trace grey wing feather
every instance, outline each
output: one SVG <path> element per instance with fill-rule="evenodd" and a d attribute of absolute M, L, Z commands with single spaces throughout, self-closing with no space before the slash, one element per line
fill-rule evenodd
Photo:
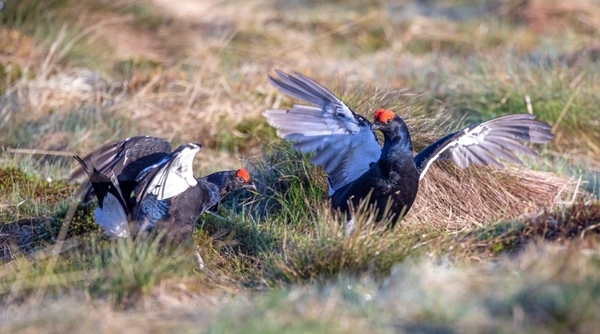
<path fill-rule="evenodd" d="M 434 160 L 452 159 L 458 167 L 465 168 L 472 164 L 481 165 L 490 165 L 501 168 L 503 164 L 497 159 L 501 158 L 516 164 L 522 164 L 521 160 L 514 153 L 530 156 L 537 156 L 537 153 L 527 146 L 527 142 L 540 144 L 547 143 L 554 137 L 550 131 L 551 127 L 546 123 L 536 120 L 534 115 L 528 114 L 516 114 L 499 117 L 486 122 L 470 126 L 460 131 L 448 135 L 432 144 L 415 156 L 415 163 L 422 179 Z"/>
<path fill-rule="evenodd" d="M 186 144 L 181 146 L 176 150 L 157 163 L 147 167 L 139 173 L 136 179 L 137 185 L 134 191 L 136 199 L 136 203 L 141 203 L 146 196 L 150 194 L 155 195 L 158 200 L 166 199 L 176 196 L 191 187 L 195 186 L 197 182 L 193 175 L 192 167 L 195 154 L 200 150 L 200 146 L 196 144 L 195 148 L 191 148 Z M 135 210 L 137 215 L 138 210 Z"/>
<path fill-rule="evenodd" d="M 137 185 L 134 191 L 136 205 L 133 214 L 134 219 L 138 218 L 142 209 L 143 209 L 141 204 L 144 203 L 144 199 L 150 194 L 152 190 L 150 187 L 155 177 L 159 177 L 158 184 L 164 186 L 165 179 L 168 173 L 165 172 L 164 169 L 169 169 L 173 162 L 173 153 L 156 164 L 147 167 L 139 173 L 136 179 Z M 154 197 L 158 198 L 158 194 Z"/>
<path fill-rule="evenodd" d="M 278 136 L 284 139 L 292 141 L 295 149 L 304 153 L 316 152 L 310 161 L 314 164 L 321 166 L 328 175 L 331 194 L 348 183 L 353 181 L 369 169 L 370 164 L 377 161 L 381 153 L 381 149 L 368 121 L 363 117 L 355 113 L 332 93 L 315 81 L 299 73 L 292 76 L 280 71 L 276 71 L 278 78 L 269 77 L 270 82 L 281 92 L 289 96 L 309 103 L 314 106 L 300 105 L 294 105 L 290 110 L 266 110 L 263 114 L 267 119 L 268 123 L 277 129 Z"/>
<path fill-rule="evenodd" d="M 149 136 L 135 136 L 124 140 L 111 142 L 106 144 L 92 152 L 83 158 L 85 161 L 89 161 L 102 173 L 106 173 L 112 169 L 117 175 L 121 171 L 126 164 L 153 153 L 171 153 L 171 144 L 163 139 Z M 81 167 L 75 170 L 72 174 L 70 180 L 75 180 L 81 178 L 85 173 Z"/>
<path fill-rule="evenodd" d="M 123 171 L 126 166 L 132 162 L 155 153 L 162 153 L 166 154 L 171 153 L 172 149 L 170 143 L 162 139 L 149 136 L 135 136 L 124 140 L 111 142 L 106 144 L 87 155 L 83 159 L 92 163 L 100 173 L 107 175 L 112 174 L 119 176 Z M 74 181 L 80 179 L 86 172 L 80 167 L 75 169 L 71 175 L 70 181 Z M 85 192 L 83 196 L 84 202 L 91 200 L 93 197 L 93 187 L 88 182 Z"/>

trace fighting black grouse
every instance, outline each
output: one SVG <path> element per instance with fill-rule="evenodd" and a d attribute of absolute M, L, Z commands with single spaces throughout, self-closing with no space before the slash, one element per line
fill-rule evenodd
<path fill-rule="evenodd" d="M 84 172 L 88 174 L 93 192 L 98 199 L 98 207 L 95 212 L 95 220 L 102 228 L 105 234 L 112 238 L 123 237 L 142 231 L 164 231 L 167 236 L 174 239 L 182 239 L 193 231 L 197 218 L 204 212 L 212 208 L 229 192 L 240 189 L 255 189 L 248 172 L 243 169 L 217 172 L 202 178 L 193 178 L 192 165 L 195 154 L 200 150 L 200 145 L 192 143 L 183 145 L 171 153 L 163 152 L 161 160 L 148 164 L 153 158 L 146 158 L 150 155 L 159 156 L 152 148 L 161 139 L 147 140 L 154 137 L 133 137 L 121 142 L 108 144 L 92 153 L 83 159 L 75 157 L 80 163 Z M 134 152 L 147 152 L 140 155 Z M 103 167 L 97 169 L 96 164 Z"/>
<path fill-rule="evenodd" d="M 390 110 L 379 109 L 375 112 L 373 124 L 353 111 L 331 92 L 315 81 L 299 73 L 291 75 L 276 70 L 277 78 L 269 76 L 270 82 L 281 92 L 293 98 L 312 104 L 312 106 L 296 104 L 289 110 L 266 110 L 263 114 L 270 125 L 276 128 L 279 137 L 292 141 L 295 149 L 304 153 L 314 152 L 310 162 L 322 167 L 328 176 L 329 191 L 332 207 L 350 216 L 350 205 L 356 207 L 365 197 L 379 211 L 376 220 L 380 221 L 389 202 L 389 216 L 392 226 L 410 209 L 417 195 L 419 180 L 423 178 L 431 164 L 436 160 L 451 159 L 461 168 L 465 168 L 471 164 L 504 167 L 498 158 L 502 158 L 512 163 L 523 164 L 514 153 L 532 156 L 538 155 L 522 142 L 547 143 L 553 138 L 548 124 L 537 120 L 530 114 L 517 114 L 504 116 L 470 126 L 441 138 L 414 156 L 409 132 L 404 121 Z M 384 139 L 383 147 L 378 143 L 374 130 L 382 131 Z"/>

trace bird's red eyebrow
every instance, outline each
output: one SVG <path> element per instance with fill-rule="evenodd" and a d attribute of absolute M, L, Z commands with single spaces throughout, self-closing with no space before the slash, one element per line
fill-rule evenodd
<path fill-rule="evenodd" d="M 391 119 L 393 119 L 395 116 L 392 110 L 379 108 L 381 109 L 376 110 L 376 111 L 374 115 L 374 119 L 382 123 L 384 123 Z"/>
<path fill-rule="evenodd" d="M 238 170 L 237 171 L 236 176 L 241 178 L 245 181 L 243 182 L 249 182 L 250 180 L 250 176 L 248 171 L 244 169 L 240 169 Z"/>

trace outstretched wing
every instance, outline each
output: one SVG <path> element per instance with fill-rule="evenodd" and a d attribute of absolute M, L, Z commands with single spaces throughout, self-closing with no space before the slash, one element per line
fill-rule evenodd
<path fill-rule="evenodd" d="M 490 165 L 502 168 L 505 166 L 497 159 L 501 158 L 516 164 L 523 164 L 515 153 L 536 157 L 538 155 L 524 143 L 548 143 L 554 136 L 550 133 L 551 128 L 548 124 L 534 119 L 536 115 L 528 114 L 513 114 L 499 117 L 479 124 L 473 125 L 454 133 L 450 134 L 435 142 L 416 155 L 414 159 L 417 168 L 422 179 L 430 166 L 435 160 L 452 159 L 459 168 L 465 168 L 471 164 L 482 165 Z"/>
<path fill-rule="evenodd" d="M 171 144 L 163 139 L 149 136 L 134 136 L 121 141 L 117 141 L 108 143 L 84 157 L 83 160 L 88 161 L 102 174 L 114 173 L 119 179 L 127 183 L 135 180 L 139 172 L 145 168 L 159 161 L 172 151 Z M 89 183 L 83 196 L 84 202 L 91 200 L 93 196 L 93 188 Z M 85 171 L 80 167 L 72 173 L 70 180 L 73 181 L 81 178 Z"/>
<path fill-rule="evenodd" d="M 134 136 L 121 141 L 110 142 L 106 144 L 84 157 L 82 160 L 89 161 L 102 173 L 112 170 L 118 176 L 127 165 L 136 160 L 157 154 L 161 155 L 161 158 L 173 151 L 169 142 L 163 139 L 149 136 Z M 78 168 L 71 174 L 71 180 L 79 179 L 84 173 L 84 169 Z"/>
<path fill-rule="evenodd" d="M 158 201 L 173 197 L 196 185 L 198 181 L 194 178 L 192 168 L 194 156 L 200 149 L 200 145 L 191 143 L 182 145 L 176 150 L 157 163 L 147 167 L 140 172 L 136 180 L 139 183 L 135 190 L 136 203 L 140 203 L 147 195 L 154 195 Z"/>
<path fill-rule="evenodd" d="M 295 149 L 303 153 L 316 152 L 310 161 L 317 166 L 321 166 L 328 175 L 330 196 L 336 191 L 345 185 L 355 180 L 361 175 L 368 170 L 371 163 L 376 162 L 381 154 L 381 148 L 368 120 L 354 112 L 349 108 L 331 92 L 315 81 L 299 73 L 294 76 L 276 70 L 278 78 L 269 77 L 271 83 L 281 92 L 289 96 L 309 103 L 314 106 L 294 105 L 290 110 L 267 110 L 263 113 L 270 125 L 278 129 L 277 133 L 279 137 L 292 141 Z"/>

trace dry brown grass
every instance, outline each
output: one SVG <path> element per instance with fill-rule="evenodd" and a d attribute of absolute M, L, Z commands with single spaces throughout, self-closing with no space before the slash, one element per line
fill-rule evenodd
<path fill-rule="evenodd" d="M 463 171 L 448 163 L 441 163 L 436 167 L 432 168 L 421 182 L 418 196 L 415 202 L 414 207 L 406 218 L 404 224 L 431 228 L 438 231 L 454 231 L 482 227 L 488 222 L 507 219 L 525 214 L 531 214 L 562 202 L 569 202 L 585 194 L 577 189 L 578 181 L 558 176 L 553 173 L 533 171 L 525 168 L 510 166 L 503 170 L 499 170 L 485 167 L 471 167 Z"/>
<path fill-rule="evenodd" d="M 247 119 L 258 119 L 262 110 L 278 104 L 281 98 L 267 83 L 265 74 L 274 68 L 300 71 L 333 88 L 349 89 L 367 85 L 388 89 L 404 88 L 411 74 L 437 64 L 462 67 L 442 53 L 437 56 L 407 52 L 407 46 L 425 44 L 442 51 L 446 44 L 476 44 L 494 34 L 484 29 L 474 41 L 465 36 L 461 23 L 418 15 L 408 18 L 385 6 L 369 10 L 354 5 L 332 17 L 329 10 L 316 11 L 301 5 L 289 7 L 276 1 L 254 0 L 242 3 L 211 1 L 199 3 L 188 1 L 174 7 L 162 1 L 152 2 L 150 6 L 165 10 L 164 17 L 157 29 L 140 29 L 135 27 L 136 17 L 132 14 L 110 17 L 104 12 L 86 14 L 96 23 L 79 34 L 102 42 L 111 54 L 106 64 L 133 59 L 155 62 L 158 67 L 147 71 L 136 71 L 124 81 L 61 63 L 63 56 L 79 38 L 59 34 L 43 58 L 31 58 L 29 69 L 36 77 L 25 79 L 13 88 L 17 91 L 19 109 L 32 110 L 41 117 L 51 113 L 60 113 L 84 107 L 105 110 L 99 118 L 108 119 L 123 115 L 132 122 L 120 137 L 131 134 L 148 133 L 177 141 L 199 141 L 218 151 L 219 139 L 224 133 L 232 134 L 233 140 L 244 141 L 244 135 L 236 132 L 235 127 Z M 77 133 L 78 143 L 72 142 L 62 149 L 85 152 L 102 143 L 93 141 L 120 139 L 88 133 Z M 239 157 L 212 151 L 209 155 L 221 155 L 216 165 L 202 163 L 201 169 L 228 168 L 239 166 Z M 374 51 L 368 50 L 372 37 L 380 40 Z M 43 67 L 40 74 L 32 71 L 37 64 Z M 501 12 L 507 15 L 513 8 L 508 5 Z M 327 4 L 324 8 L 335 9 L 335 4 Z M 341 43 L 346 46 L 338 50 L 335 45 Z M 419 92 L 429 88 L 412 87 Z M 538 2 L 530 1 L 525 6 L 533 6 Z M 125 6 L 125 2 L 117 2 L 117 6 Z"/>
<path fill-rule="evenodd" d="M 568 2 L 553 0 L 528 0 L 526 1 L 513 1 L 519 5 L 515 6 L 506 5 L 500 8 L 500 12 L 513 16 L 517 21 L 526 25 L 536 33 L 549 34 L 561 34 L 566 31 L 572 30 L 582 32 L 587 32 L 594 31 L 600 24 L 600 5 L 595 1 L 589 0 L 574 2 Z"/>
<path fill-rule="evenodd" d="M 0 63 L 22 66 L 26 66 L 29 62 L 34 63 L 41 63 L 43 59 L 43 51 L 41 47 L 37 45 L 31 36 L 24 35 L 19 31 L 15 29 L 2 29 L 0 32 Z"/>

